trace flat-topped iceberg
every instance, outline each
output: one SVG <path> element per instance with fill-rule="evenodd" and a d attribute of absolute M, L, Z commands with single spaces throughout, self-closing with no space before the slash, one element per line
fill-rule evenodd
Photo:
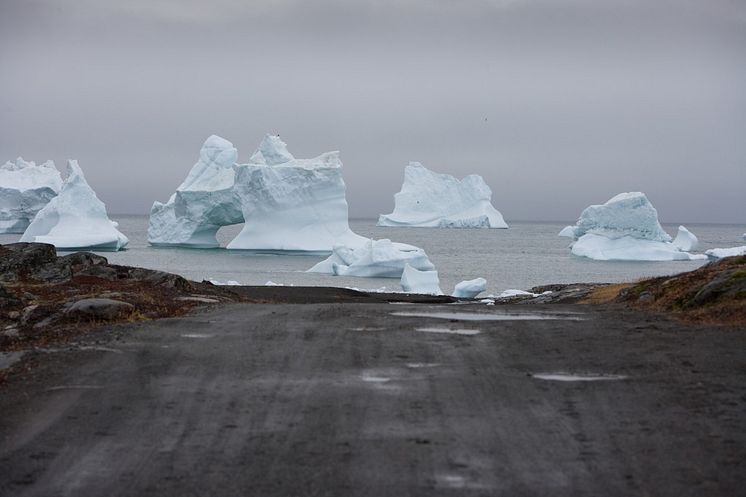
<path fill-rule="evenodd" d="M 429 271 L 435 268 L 424 251 L 420 248 L 407 244 L 392 242 L 387 239 L 375 240 L 371 239 L 361 245 L 334 245 L 331 256 L 312 267 L 308 272 L 314 272 L 345 276 L 394 278 L 401 278 L 406 264 L 418 270 Z"/>
<path fill-rule="evenodd" d="M 348 222 L 348 207 L 345 195 L 346 188 L 341 174 L 342 164 L 337 151 L 325 153 L 313 159 L 296 159 L 287 150 L 286 144 L 277 136 L 267 135 L 251 158 L 249 163 L 236 166 L 234 191 L 240 204 L 245 222 L 243 229 L 228 245 L 228 249 L 244 249 L 264 251 L 316 252 L 329 253 L 336 244 L 363 245 L 367 240 L 351 231 Z"/>
<path fill-rule="evenodd" d="M 706 259 L 705 255 L 688 253 L 672 242 L 671 238 L 660 225 L 656 210 L 642 192 L 632 192 L 619 194 L 602 205 L 591 205 L 583 211 L 576 225 L 566 227 L 560 232 L 560 236 L 568 236 L 575 239 L 571 246 L 573 254 L 597 260 L 662 261 Z M 680 231 L 677 239 L 680 246 L 690 246 L 696 242 L 696 237 L 685 229 Z"/>
<path fill-rule="evenodd" d="M 420 270 L 413 268 L 408 262 L 404 267 L 400 282 L 403 291 L 409 293 L 439 295 L 443 295 L 439 285 L 439 281 L 438 272 L 434 270 Z"/>
<path fill-rule="evenodd" d="M 480 277 L 472 280 L 462 281 L 456 285 L 452 294 L 453 297 L 462 298 L 475 298 L 480 293 L 484 292 L 486 289 L 486 279 Z"/>
<path fill-rule="evenodd" d="M 57 195 L 62 186 L 62 179 L 53 161 L 47 161 L 37 166 L 33 161 L 28 162 L 19 157 L 14 162 L 9 161 L 0 166 L 0 233 L 23 233 L 37 213 L 53 198 Z"/>
<path fill-rule="evenodd" d="M 85 249 L 115 251 L 125 247 L 128 242 L 128 238 L 116 229 L 117 224 L 109 219 L 104 203 L 100 201 L 87 182 L 76 160 L 68 160 L 68 174 L 57 196 L 53 198 L 39 211 L 21 237 L 21 242 L 35 242 L 52 244 L 59 250 L 74 250 Z"/>
<path fill-rule="evenodd" d="M 450 175 L 432 172 L 418 162 L 411 162 L 405 169 L 404 180 L 401 191 L 394 196 L 395 202 L 394 213 L 379 216 L 378 226 L 397 227 L 401 226 L 447 228 L 508 228 L 501 214 L 491 204 L 492 192 L 480 175 L 471 174 L 460 180 Z"/>
<path fill-rule="evenodd" d="M 156 201 L 152 207 L 148 239 L 152 245 L 173 245 L 197 248 L 217 247 L 216 231 L 222 226 L 245 223 L 241 232 L 228 244 L 227 248 L 274 252 L 314 252 L 329 253 L 336 243 L 362 245 L 366 240 L 351 231 L 348 224 L 348 208 L 345 197 L 345 186 L 341 174 L 342 165 L 338 152 L 329 152 L 312 159 L 295 159 L 279 136 L 267 135 L 251 157 L 248 164 L 236 164 L 237 151 L 229 141 L 213 135 L 202 146 L 199 159 L 185 180 L 165 205 Z"/>

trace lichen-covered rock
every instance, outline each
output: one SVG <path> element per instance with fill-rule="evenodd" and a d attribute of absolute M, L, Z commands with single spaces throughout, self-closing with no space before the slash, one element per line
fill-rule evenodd
<path fill-rule="evenodd" d="M 83 299 L 70 303 L 65 310 L 65 314 L 72 316 L 78 316 L 99 319 L 109 320 L 128 315 L 135 309 L 133 305 L 122 301 L 105 298 L 90 298 Z"/>

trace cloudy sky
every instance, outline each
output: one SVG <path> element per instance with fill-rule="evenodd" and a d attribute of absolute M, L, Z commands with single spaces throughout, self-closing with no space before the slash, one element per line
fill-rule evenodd
<path fill-rule="evenodd" d="M 0 0 L 0 161 L 21 155 L 31 160 L 78 158 L 93 188 L 112 213 L 147 213 L 154 199 L 165 201 L 190 169 L 205 138 L 214 132 L 234 142 L 245 162 L 266 132 L 279 133 L 296 157 L 311 157 L 328 150 L 341 150 L 351 217 L 371 217 L 391 211 L 407 162 L 414 159 L 439 172 L 482 175 L 493 190 L 493 203 L 508 220 L 573 220 L 587 204 L 603 202 L 620 191 L 645 191 L 664 221 L 746 223 L 746 2 L 739 0 L 181 0 Z"/>

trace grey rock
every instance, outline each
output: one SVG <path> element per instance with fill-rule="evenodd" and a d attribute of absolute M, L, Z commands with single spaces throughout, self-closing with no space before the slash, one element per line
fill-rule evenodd
<path fill-rule="evenodd" d="M 1 284 L 0 285 L 0 309 L 9 311 L 13 309 L 19 308 L 22 304 L 20 300 L 15 295 Z"/>
<path fill-rule="evenodd" d="M 113 281 L 118 279 L 118 273 L 115 268 L 104 265 L 92 265 L 85 268 L 74 274 L 80 275 L 91 276 L 108 280 Z"/>
<path fill-rule="evenodd" d="M 130 268 L 127 276 L 131 279 L 148 283 L 152 285 L 167 288 L 171 288 L 186 291 L 192 290 L 193 287 L 189 281 L 182 277 L 177 275 L 160 271 L 138 268 Z"/>
<path fill-rule="evenodd" d="M 651 292 L 647 291 L 643 291 L 638 297 L 638 301 L 642 303 L 648 303 L 654 301 L 654 296 Z"/>
<path fill-rule="evenodd" d="M 34 313 L 40 306 L 35 304 L 34 305 L 30 305 L 24 308 L 21 312 L 20 321 L 23 326 L 29 323 L 32 319 Z"/>
<path fill-rule="evenodd" d="M 54 245 L 35 243 L 14 243 L 12 244 L 0 245 L 0 281 L 13 282 L 28 276 L 31 272 L 44 265 L 55 261 L 57 257 Z"/>
<path fill-rule="evenodd" d="M 129 315 L 135 309 L 133 305 L 126 302 L 112 299 L 100 298 L 90 298 L 76 301 L 68 304 L 65 313 L 68 315 L 108 320 L 123 316 Z"/>

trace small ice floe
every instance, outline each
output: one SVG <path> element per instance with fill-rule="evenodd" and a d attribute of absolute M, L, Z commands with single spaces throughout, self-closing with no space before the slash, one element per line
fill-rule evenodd
<path fill-rule="evenodd" d="M 416 331 L 430 333 L 453 334 L 460 335 L 471 336 L 479 334 L 481 330 L 469 329 L 453 329 L 447 328 L 427 327 L 422 328 L 416 328 Z"/>
<path fill-rule="evenodd" d="M 389 291 L 386 286 L 381 287 L 376 289 L 364 289 L 356 287 L 352 287 L 346 286 L 345 289 L 361 292 L 372 293 L 401 293 L 403 292 L 393 290 Z"/>
<path fill-rule="evenodd" d="M 567 382 L 601 381 L 618 380 L 623 380 L 628 377 L 624 375 L 602 374 L 581 374 L 559 373 L 537 373 L 532 375 L 532 377 L 543 380 Z"/>
<path fill-rule="evenodd" d="M 274 282 L 270 280 L 269 280 L 263 285 L 266 286 L 282 286 L 284 285 L 280 284 Z"/>
<path fill-rule="evenodd" d="M 455 286 L 452 296 L 458 298 L 466 298 L 473 299 L 480 293 L 484 292 L 486 289 L 486 279 L 480 277 L 472 280 L 462 281 Z"/>
<path fill-rule="evenodd" d="M 233 280 L 228 280 L 224 282 L 223 282 L 211 278 L 207 280 L 212 284 L 218 286 L 239 286 L 242 284 L 237 281 Z"/>
<path fill-rule="evenodd" d="M 365 331 L 382 331 L 386 329 L 382 327 L 356 327 L 354 328 L 350 328 L 350 331 L 364 332 Z"/>
<path fill-rule="evenodd" d="M 437 270 L 419 270 L 408 264 L 405 264 L 400 283 L 403 291 L 407 293 L 427 294 L 436 295 L 443 295 L 439 285 L 439 279 Z"/>
<path fill-rule="evenodd" d="M 727 257 L 746 255 L 746 246 L 738 246 L 740 247 L 724 248 L 720 248 L 710 249 L 705 251 L 705 255 L 713 259 L 717 259 Z"/>
<path fill-rule="evenodd" d="M 495 304 L 495 299 L 491 298 L 484 298 L 486 299 L 482 299 L 478 302 L 483 303 L 489 306 L 494 306 Z"/>
<path fill-rule="evenodd" d="M 200 339 L 209 338 L 213 336 L 214 335 L 207 334 L 193 333 L 190 333 L 186 334 L 181 334 L 180 336 L 184 338 Z"/>

